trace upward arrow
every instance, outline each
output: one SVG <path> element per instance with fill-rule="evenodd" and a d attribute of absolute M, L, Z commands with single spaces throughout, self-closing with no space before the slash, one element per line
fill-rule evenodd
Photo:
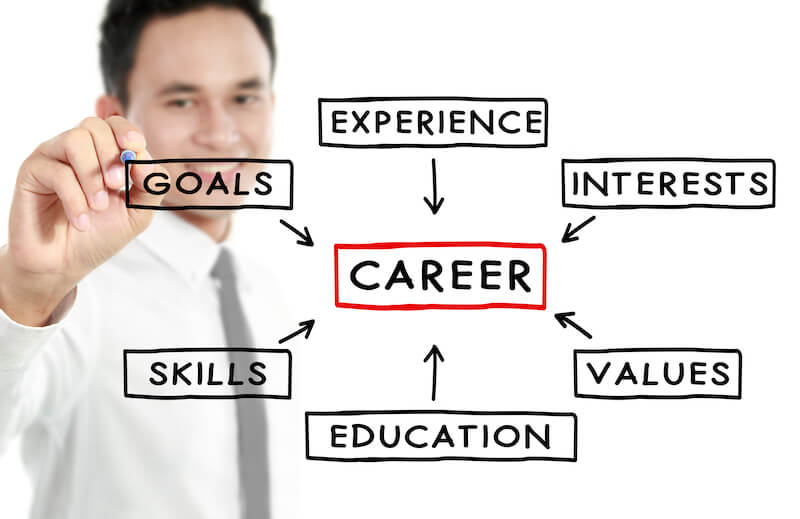
<path fill-rule="evenodd" d="M 436 170 L 435 157 L 432 161 L 432 170 L 433 192 L 433 201 L 429 200 L 428 197 L 424 197 L 424 200 L 430 209 L 433 215 L 436 215 L 440 209 L 445 198 L 437 198 L 437 189 Z"/>
<path fill-rule="evenodd" d="M 579 332 L 589 339 L 592 339 L 592 335 L 569 318 L 575 315 L 575 312 L 563 312 L 561 313 L 556 313 L 555 318 L 562 328 L 567 328 L 567 324 L 568 325 L 574 328 Z"/>
<path fill-rule="evenodd" d="M 433 345 L 431 349 L 425 357 L 423 362 L 427 363 L 433 357 L 432 380 L 432 401 L 436 401 L 436 393 L 437 371 L 437 362 L 440 361 L 444 362 L 444 358 L 436 345 Z"/>
<path fill-rule="evenodd" d="M 281 344 L 305 332 L 305 339 L 309 338 L 311 331 L 316 321 L 312 319 L 311 320 L 303 321 L 298 324 L 302 327 L 297 330 L 279 340 L 278 343 Z"/>

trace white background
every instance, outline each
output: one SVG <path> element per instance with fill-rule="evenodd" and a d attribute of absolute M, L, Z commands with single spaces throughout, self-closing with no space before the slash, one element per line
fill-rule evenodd
<path fill-rule="evenodd" d="M 797 318 L 798 130 L 800 111 L 797 60 L 800 39 L 791 2 L 429 2 L 272 1 L 279 44 L 275 157 L 295 161 L 297 202 L 293 212 L 242 211 L 236 239 L 276 269 L 295 315 L 318 320 L 310 340 L 294 339 L 296 395 L 305 410 L 423 409 L 573 411 L 578 414 L 578 462 L 477 463 L 473 462 L 347 464 L 305 461 L 300 451 L 302 517 L 631 517 L 797 517 L 797 342 L 793 332 Z M 379 312 L 339 309 L 333 307 L 333 242 L 476 240 L 542 242 L 548 246 L 548 311 L 519 310 Z M 0 214 L 7 215 L 17 167 L 37 144 L 90 116 L 101 85 L 97 62 L 98 27 L 103 1 L 17 3 L 0 18 L 3 76 L 0 104 Z M 549 100 L 549 147 L 537 149 L 356 150 L 317 147 L 317 97 L 412 95 L 543 97 Z M 778 208 L 770 210 L 593 211 L 560 208 L 560 159 L 607 156 L 685 156 L 776 159 Z M 572 348 L 671 347 L 741 348 L 743 355 L 743 400 L 592 401 L 572 397 Z M 29 492 L 14 448 L 0 460 L 0 516 L 23 517 Z M 436 157 L 443 209 L 433 217 L 421 198 L 430 193 L 430 158 Z M 437 402 L 430 402 L 430 366 L 421 362 L 433 342 L 442 349 Z M 553 320 L 554 311 L 576 311 L 575 320 L 595 335 L 591 342 Z M 598 217 L 570 245 L 558 242 L 567 222 L 578 223 L 592 214 Z M 312 231 L 314 248 L 298 247 L 279 218 Z"/>

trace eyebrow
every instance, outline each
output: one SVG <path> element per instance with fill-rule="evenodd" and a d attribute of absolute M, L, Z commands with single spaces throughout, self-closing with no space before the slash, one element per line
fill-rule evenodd
<path fill-rule="evenodd" d="M 260 89 L 265 87 L 265 82 L 259 77 L 255 77 L 239 82 L 237 86 L 238 89 Z"/>
<path fill-rule="evenodd" d="M 178 82 L 174 82 L 169 84 L 160 90 L 157 95 L 160 97 L 180 93 L 195 93 L 201 90 L 199 86 L 188 83 Z M 236 83 L 236 89 L 260 89 L 265 86 L 265 82 L 259 77 L 253 77 Z"/>

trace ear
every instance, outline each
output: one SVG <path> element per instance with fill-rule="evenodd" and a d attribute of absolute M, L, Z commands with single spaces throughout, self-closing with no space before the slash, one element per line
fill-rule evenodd
<path fill-rule="evenodd" d="M 99 97 L 96 102 L 95 109 L 96 116 L 104 120 L 113 115 L 117 115 L 124 116 L 124 110 L 118 98 L 111 95 L 106 94 Z"/>

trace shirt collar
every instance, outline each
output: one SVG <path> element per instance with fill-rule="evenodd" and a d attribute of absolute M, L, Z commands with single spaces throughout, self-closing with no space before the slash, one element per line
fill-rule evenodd
<path fill-rule="evenodd" d="M 200 229 L 171 211 L 157 211 L 149 227 L 138 237 L 144 246 L 182 277 L 188 283 L 194 287 L 210 276 L 210 272 L 218 256 L 221 245 Z"/>

